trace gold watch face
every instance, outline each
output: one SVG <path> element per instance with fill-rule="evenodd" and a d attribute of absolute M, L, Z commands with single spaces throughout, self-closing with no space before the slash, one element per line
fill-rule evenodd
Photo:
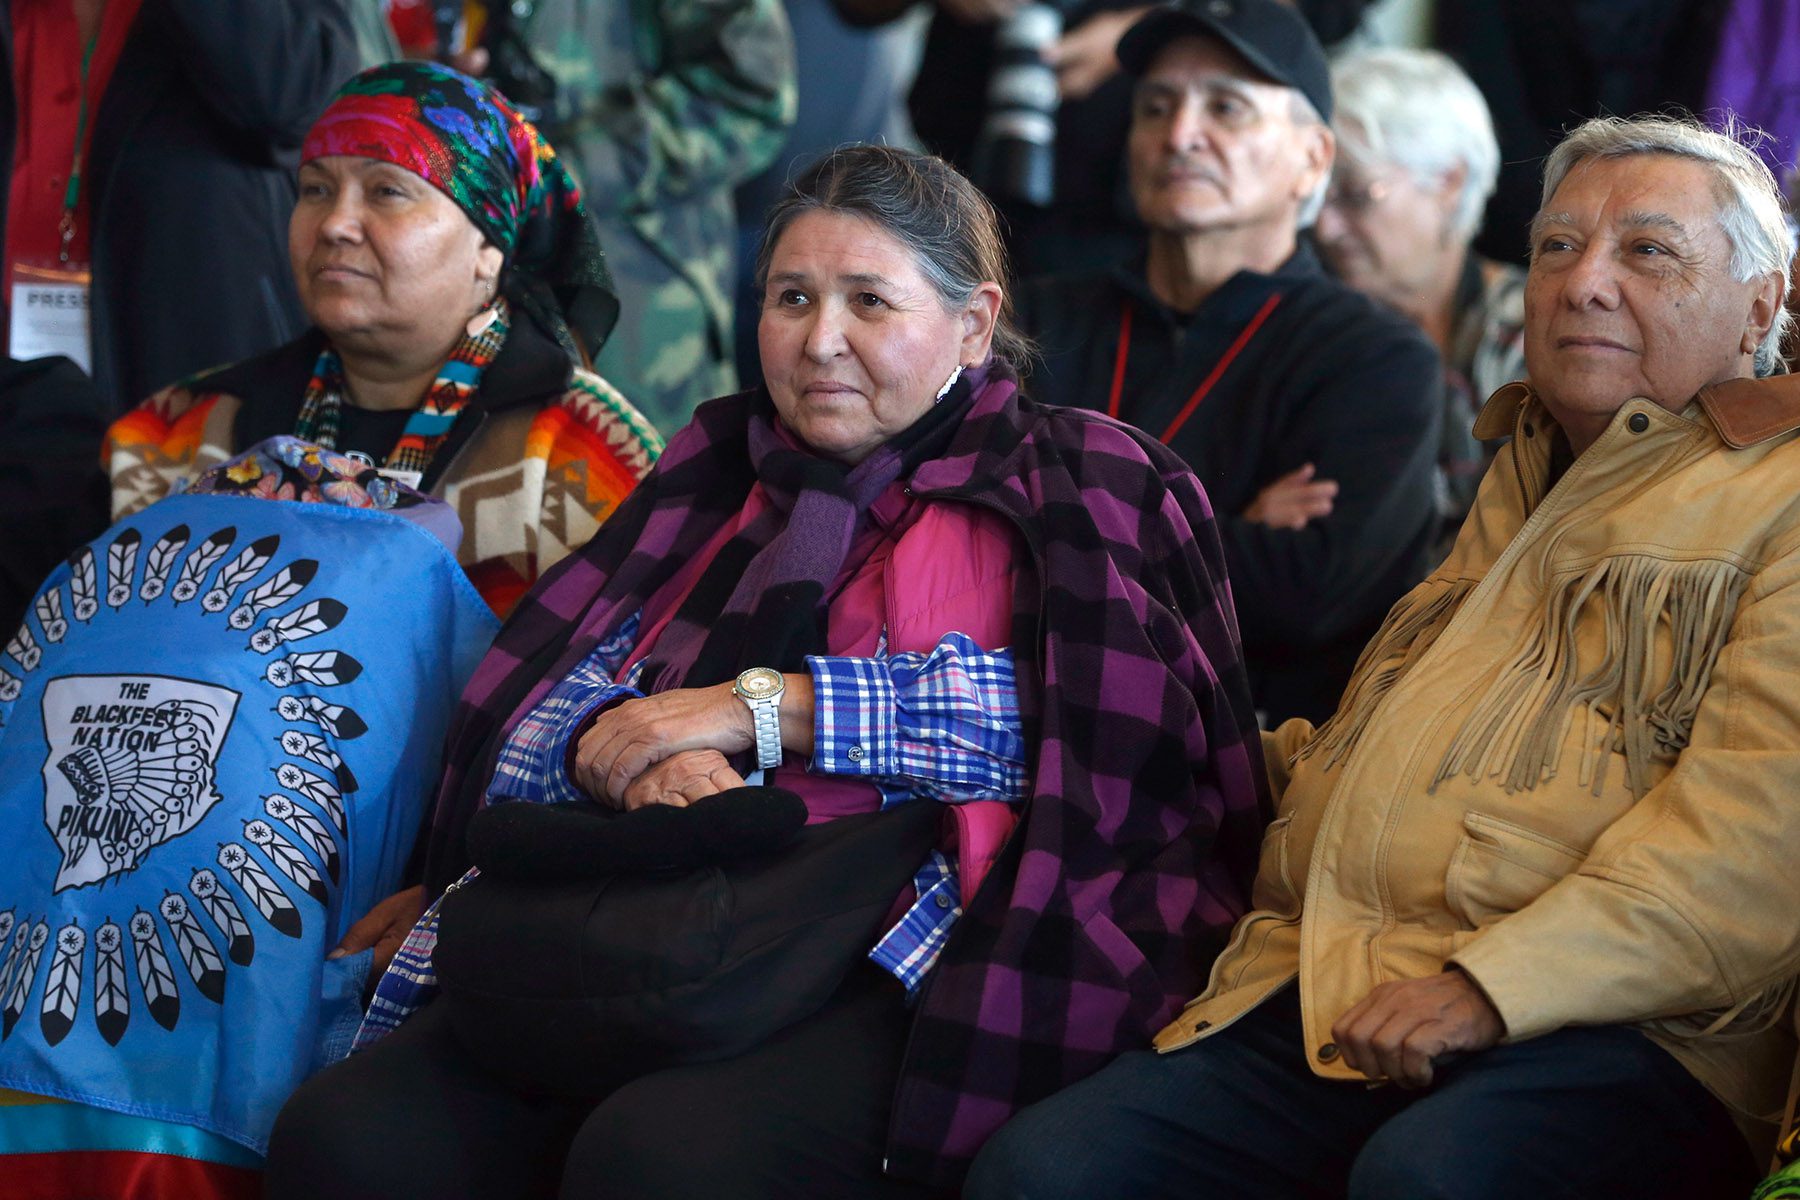
<path fill-rule="evenodd" d="M 736 687 L 739 694 L 749 699 L 763 699 L 773 696 L 782 690 L 784 682 L 780 673 L 768 667 L 759 667 L 747 670 L 738 676 Z"/>

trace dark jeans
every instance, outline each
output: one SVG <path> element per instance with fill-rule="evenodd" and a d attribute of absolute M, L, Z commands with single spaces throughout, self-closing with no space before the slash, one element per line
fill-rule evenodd
<path fill-rule="evenodd" d="M 1355 1200 L 1621 1198 L 1636 1200 L 1742 1200 L 1757 1179 L 1749 1150 L 1724 1108 L 1661 1048 L 1630 1028 L 1576 1028 L 1471 1055 L 1440 1071 L 1437 1083 L 1423 1092 L 1320 1079 L 1310 1072 L 1303 1050 L 1297 990 L 1290 987 L 1206 1041 L 1165 1056 L 1146 1051 L 1129 1053 L 1091 1078 L 1024 1111 L 990 1141 L 975 1163 L 965 1195 L 972 1200 L 1095 1200 L 1103 1198 L 1210 1200 L 1351 1197 Z"/>
<path fill-rule="evenodd" d="M 551 1196 L 572 1200 L 716 1198 L 865 1197 L 900 1200 L 927 1196 L 927 1190 L 880 1176 L 887 1120 L 909 1021 L 897 982 L 868 966 L 821 1012 L 735 1060 L 665 1069 L 626 1084 L 595 1104 L 528 1100 L 476 1068 L 458 1046 L 441 1010 L 427 1008 L 379 1045 L 325 1071 L 304 1085 L 282 1110 L 271 1141 L 265 1196 L 270 1200 L 396 1200 L 401 1197 L 483 1200 Z"/>

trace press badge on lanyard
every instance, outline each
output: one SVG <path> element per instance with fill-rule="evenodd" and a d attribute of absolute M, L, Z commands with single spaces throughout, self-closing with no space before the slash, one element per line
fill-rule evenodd
<path fill-rule="evenodd" d="M 8 352 L 13 359 L 24 360 L 63 354 L 91 376 L 93 372 L 90 311 L 91 275 L 90 264 L 71 258 L 81 192 L 89 112 L 88 79 L 99 36 L 97 29 L 86 43 L 81 61 L 79 106 L 75 142 L 59 228 L 60 249 L 55 261 L 23 259 L 14 263 L 7 285 L 9 304 Z"/>
<path fill-rule="evenodd" d="M 85 373 L 92 374 L 90 324 L 91 273 L 85 264 L 19 261 L 14 264 L 9 283 L 10 315 L 8 351 L 11 358 L 25 360 L 61 354 L 74 361 Z"/>

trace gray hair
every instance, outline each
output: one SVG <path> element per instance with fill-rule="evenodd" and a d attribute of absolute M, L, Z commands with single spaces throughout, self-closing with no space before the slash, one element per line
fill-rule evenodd
<path fill-rule="evenodd" d="M 1765 135 L 1728 117 L 1725 132 L 1715 131 L 1689 116 L 1640 115 L 1632 118 L 1600 117 L 1581 124 L 1558 145 L 1546 161 L 1541 207 L 1547 209 L 1554 195 L 1574 167 L 1589 159 L 1614 159 L 1647 154 L 1671 155 L 1699 162 L 1711 171 L 1718 186 L 1719 220 L 1731 248 L 1729 270 L 1736 281 L 1749 282 L 1771 273 L 1782 281 L 1776 317 L 1754 354 L 1755 375 L 1765 376 L 1785 371 L 1779 349 L 1792 321 L 1784 303 L 1791 281 L 1788 273 L 1790 249 L 1780 192 L 1770 170 L 1750 146 Z"/>
<path fill-rule="evenodd" d="M 910 249 L 916 266 L 949 312 L 963 308 L 983 282 L 997 282 L 1003 294 L 993 336 L 993 351 L 1009 359 L 1023 372 L 1034 357 L 1034 346 L 1014 323 L 1006 254 L 996 211 L 986 197 L 948 163 L 936 157 L 887 146 L 858 144 L 838 147 L 806 167 L 785 189 L 769 210 L 755 266 L 755 285 L 765 289 L 772 254 L 783 233 L 797 218 L 809 212 L 840 213 L 868 219 Z"/>
<path fill-rule="evenodd" d="M 1452 59 L 1439 51 L 1389 48 L 1350 52 L 1334 61 L 1331 74 L 1336 106 L 1335 121 L 1344 155 L 1359 162 L 1392 163 L 1421 181 L 1436 179 L 1461 165 L 1465 177 L 1452 218 L 1452 229 L 1466 241 L 1479 230 L 1487 200 L 1494 191 L 1500 165 L 1500 151 L 1489 109 L 1478 87 Z"/>

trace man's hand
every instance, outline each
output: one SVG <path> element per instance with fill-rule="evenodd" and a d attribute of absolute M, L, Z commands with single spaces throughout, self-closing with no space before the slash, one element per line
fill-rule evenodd
<path fill-rule="evenodd" d="M 1149 6 L 1098 13 L 1065 33 L 1043 52 L 1044 61 L 1057 72 L 1059 89 L 1063 100 L 1084 99 L 1121 69 L 1115 49 L 1124 32 L 1148 11 Z"/>
<path fill-rule="evenodd" d="M 680 688 L 624 702 L 602 713 L 581 737 L 573 760 L 572 781 L 596 800 L 617 807 L 623 806 L 629 787 L 651 767 L 683 751 L 713 750 L 722 757 L 751 748 L 755 741 L 754 723 L 748 706 L 734 694 L 731 682 L 704 688 Z"/>
<path fill-rule="evenodd" d="M 327 959 L 336 959 L 374 947 L 370 975 L 373 980 L 382 974 L 426 907 L 424 887 L 416 886 L 395 894 L 380 902 L 349 929 L 341 942 L 327 955 Z"/>
<path fill-rule="evenodd" d="M 1480 988 L 1462 971 L 1453 967 L 1435 976 L 1379 985 L 1334 1024 L 1331 1034 L 1346 1064 L 1373 1079 L 1387 1079 L 1406 1089 L 1429 1087 L 1434 1077 L 1433 1060 L 1443 1055 L 1484 1050 L 1496 1044 L 1505 1033 L 1504 1022 Z"/>
<path fill-rule="evenodd" d="M 716 750 L 704 749 L 679 752 L 649 767 L 625 789 L 623 800 L 616 806 L 628 811 L 655 804 L 683 807 L 702 797 L 744 786 L 745 782 Z"/>
<path fill-rule="evenodd" d="M 1331 514 L 1339 487 L 1334 480 L 1314 480 L 1315 470 L 1314 464 L 1308 463 L 1266 485 L 1242 515 L 1246 520 L 1278 529 L 1300 530 L 1311 520 Z"/>

